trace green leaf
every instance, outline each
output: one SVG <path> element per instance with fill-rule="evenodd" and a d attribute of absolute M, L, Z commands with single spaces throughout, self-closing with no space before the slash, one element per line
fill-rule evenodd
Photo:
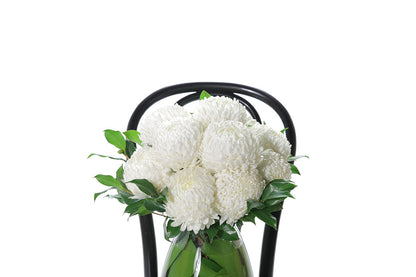
<path fill-rule="evenodd" d="M 276 211 L 279 210 L 283 209 L 282 204 L 285 199 L 286 198 L 273 198 L 275 199 L 270 199 L 264 202 L 264 204 L 268 207 L 275 207 Z"/>
<path fill-rule="evenodd" d="M 264 203 L 261 202 L 256 200 L 249 199 L 248 201 L 247 199 L 247 213 L 251 213 L 249 212 L 253 209 L 261 209 L 265 207 Z"/>
<path fill-rule="evenodd" d="M 185 231 L 178 235 L 177 243 L 172 245 L 171 253 L 167 259 L 167 264 L 168 268 L 160 275 L 166 277 L 178 276 L 185 277 L 194 277 L 194 272 L 193 268 L 195 256 L 196 248 L 189 238 L 189 232 Z"/>
<path fill-rule="evenodd" d="M 96 200 L 98 196 L 103 195 L 101 194 L 105 193 L 110 190 L 115 189 L 112 187 L 110 188 L 105 190 L 94 194 L 94 202 Z"/>
<path fill-rule="evenodd" d="M 139 144 L 140 146 L 142 142 L 139 137 L 140 133 L 136 130 L 128 130 L 122 133 L 126 136 L 126 138 L 133 142 Z"/>
<path fill-rule="evenodd" d="M 298 169 L 295 165 L 290 163 L 289 166 L 290 164 L 291 171 L 293 174 L 297 174 L 300 175 L 300 173 Z"/>
<path fill-rule="evenodd" d="M 165 222 L 164 223 L 164 235 L 166 240 L 170 241 L 170 239 L 175 237 L 181 233 L 180 228 L 180 226 L 173 227 L 171 224 L 173 223 L 173 220 L 166 218 Z"/>
<path fill-rule="evenodd" d="M 241 232 L 241 229 L 243 225 L 243 221 L 239 220 L 236 222 L 237 229 L 238 228 Z"/>
<path fill-rule="evenodd" d="M 124 213 L 128 213 L 130 215 L 129 217 L 139 214 L 139 208 L 143 206 L 144 205 L 144 201 L 142 200 L 133 199 L 136 201 L 134 201 L 128 205 L 127 206 L 124 211 Z"/>
<path fill-rule="evenodd" d="M 269 212 L 262 210 L 253 210 L 252 213 L 257 217 L 268 225 L 274 228 L 275 229 L 277 229 L 277 219 Z"/>
<path fill-rule="evenodd" d="M 165 196 L 166 197 L 168 193 L 168 187 L 165 187 L 161 192 L 160 194 Z"/>
<path fill-rule="evenodd" d="M 105 132 L 105 136 L 108 142 L 113 145 L 119 149 L 124 151 L 126 147 L 126 142 L 124 137 L 121 133 L 120 131 L 116 131 L 108 129 L 103 132 Z"/>
<path fill-rule="evenodd" d="M 104 196 L 111 199 L 115 199 L 119 201 L 120 203 L 125 204 L 121 198 L 118 194 L 112 195 L 108 195 L 110 194 Z"/>
<path fill-rule="evenodd" d="M 117 196 L 118 197 L 112 197 L 117 199 L 122 203 L 128 205 L 129 205 L 138 201 L 139 200 L 131 198 L 132 194 L 128 193 L 129 192 L 121 191 L 119 189 Z"/>
<path fill-rule="evenodd" d="M 222 224 L 224 225 L 220 225 L 219 228 L 218 236 L 223 239 L 228 241 L 232 241 L 240 239 L 239 238 L 237 233 L 235 230 L 231 225 L 227 224 Z"/>
<path fill-rule="evenodd" d="M 144 206 L 145 206 L 147 210 L 152 211 L 165 212 L 165 208 L 163 204 L 154 199 L 150 198 L 146 198 L 145 200 L 144 198 Z"/>
<path fill-rule="evenodd" d="M 116 174 L 116 178 L 117 180 L 122 182 L 124 173 L 124 168 L 122 164 L 117 171 Z"/>
<path fill-rule="evenodd" d="M 130 141 L 126 141 L 126 147 L 125 151 L 126 155 L 130 158 L 136 150 L 136 147 L 134 143 Z"/>
<path fill-rule="evenodd" d="M 248 222 L 253 222 L 251 223 L 256 224 L 255 221 L 255 216 L 251 211 L 251 213 L 247 215 L 240 219 L 241 221 Z"/>
<path fill-rule="evenodd" d="M 201 263 L 210 269 L 217 273 L 222 269 L 224 268 L 218 264 L 214 261 L 203 256 L 202 255 Z"/>
<path fill-rule="evenodd" d="M 270 184 L 271 184 L 277 188 L 281 190 L 289 191 L 295 188 L 296 188 L 296 186 L 293 181 L 282 179 L 275 179 L 270 182 Z"/>
<path fill-rule="evenodd" d="M 200 100 L 203 100 L 204 98 L 208 98 L 212 96 L 207 92 L 208 91 L 203 90 L 200 95 Z"/>
<path fill-rule="evenodd" d="M 124 184 L 110 175 L 104 175 L 100 174 L 93 177 L 95 178 L 102 184 L 106 186 L 109 186 L 117 188 L 121 190 L 127 190 L 127 189 Z"/>
<path fill-rule="evenodd" d="M 277 179 L 270 182 L 263 192 L 261 199 L 264 202 L 271 199 L 277 199 L 281 198 L 294 197 L 289 192 L 297 186 L 291 181 L 281 179 Z"/>
<path fill-rule="evenodd" d="M 104 158 L 109 158 L 115 160 L 127 161 L 125 159 L 121 158 L 119 158 L 108 156 L 95 153 L 91 153 L 87 158 L 87 159 L 93 156 L 98 156 Z"/>
<path fill-rule="evenodd" d="M 135 215 L 142 215 L 140 216 L 146 215 L 152 213 L 152 211 L 148 210 L 145 206 L 146 199 L 139 200 L 137 199 L 131 199 L 130 197 L 130 202 L 125 209 L 124 213 L 128 213 L 129 215 L 129 217 L 131 217 Z"/>
<path fill-rule="evenodd" d="M 285 133 L 287 129 L 288 130 L 290 128 L 285 128 L 283 129 L 279 132 L 284 133 Z"/>
<path fill-rule="evenodd" d="M 156 197 L 159 195 L 156 189 L 152 183 L 145 179 L 135 179 L 128 182 L 136 184 L 139 189 L 146 194 L 152 197 Z"/>
<path fill-rule="evenodd" d="M 219 226 L 216 222 L 216 224 L 212 225 L 207 229 L 205 229 L 205 233 L 207 234 L 210 241 L 212 241 L 217 234 L 218 234 L 219 230 Z"/>
<path fill-rule="evenodd" d="M 300 155 L 296 156 L 290 156 L 288 159 L 288 161 L 294 161 L 301 158 L 308 158 L 309 160 L 309 156 L 305 155 Z"/>
<path fill-rule="evenodd" d="M 270 213 L 278 212 L 276 211 L 282 210 L 283 206 L 283 203 L 279 203 L 278 205 L 272 206 L 267 207 L 262 210 L 262 211 Z"/>
<path fill-rule="evenodd" d="M 141 216 L 148 215 L 146 214 L 151 214 L 152 212 L 152 211 L 147 209 L 145 204 L 144 204 L 140 206 L 138 210 L 138 214 Z"/>
<path fill-rule="evenodd" d="M 167 202 L 167 198 L 166 198 L 168 191 L 168 187 L 165 187 L 159 195 L 159 196 L 154 199 L 160 202 L 165 204 Z"/>

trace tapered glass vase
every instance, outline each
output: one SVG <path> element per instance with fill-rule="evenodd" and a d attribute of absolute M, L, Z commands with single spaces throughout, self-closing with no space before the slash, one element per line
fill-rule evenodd
<path fill-rule="evenodd" d="M 213 277 L 217 276 L 226 277 L 253 277 L 250 261 L 244 244 L 239 234 L 239 240 L 227 241 L 220 238 L 215 238 L 211 241 L 202 238 L 189 232 L 182 232 L 173 240 L 167 255 L 162 272 L 161 277 Z"/>

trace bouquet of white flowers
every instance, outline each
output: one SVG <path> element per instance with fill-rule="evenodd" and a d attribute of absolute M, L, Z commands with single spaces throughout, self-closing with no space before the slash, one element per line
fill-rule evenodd
<path fill-rule="evenodd" d="M 94 177 L 102 184 L 110 187 L 106 191 L 94 194 L 94 200 L 102 193 L 127 205 L 124 211 L 131 216 L 135 215 L 158 214 L 165 217 L 165 239 L 170 239 L 185 231 L 209 241 L 219 238 L 230 241 L 239 239 L 234 226 L 241 228 L 243 222 L 254 222 L 256 217 L 276 229 L 277 222 L 272 213 L 282 209 L 282 203 L 296 186 L 290 179 L 292 173 L 299 174 L 299 170 L 293 165 L 293 161 L 301 156 L 292 157 L 290 144 L 284 134 L 285 130 L 277 131 L 267 125 L 256 122 L 237 100 L 225 97 L 214 97 L 204 91 L 192 113 L 177 105 L 160 108 L 142 118 L 138 130 L 129 130 L 123 133 L 111 130 L 105 130 L 105 136 L 109 143 L 113 144 L 125 158 L 108 157 L 125 161 L 117 170 L 116 177 L 101 174 Z M 103 157 L 109 156 L 91 154 Z"/>
<path fill-rule="evenodd" d="M 266 125 L 256 122 L 247 112 L 244 106 L 234 99 L 211 96 L 204 91 L 198 104 L 192 114 L 179 105 L 164 107 L 144 116 L 139 126 L 139 131 L 131 130 L 124 132 L 125 138 L 120 131 L 105 130 L 105 136 L 108 142 L 116 146 L 126 159 L 109 157 L 126 161 L 118 170 L 115 177 L 100 174 L 94 177 L 102 184 L 111 187 L 105 191 L 94 194 L 94 200 L 101 194 L 116 190 L 116 195 L 106 195 L 127 205 L 125 212 L 131 215 L 145 215 L 153 212 L 165 213 L 169 233 L 187 230 L 196 233 L 208 229 L 217 223 L 216 228 L 228 224 L 241 226 L 242 221 L 254 221 L 255 216 L 275 228 L 276 221 L 271 212 L 279 210 L 284 199 L 293 196 L 289 193 L 295 186 L 290 179 L 292 173 L 299 174 L 299 170 L 291 162 L 301 156 L 290 157 L 291 146 L 284 134 L 285 130 L 277 131 Z"/>

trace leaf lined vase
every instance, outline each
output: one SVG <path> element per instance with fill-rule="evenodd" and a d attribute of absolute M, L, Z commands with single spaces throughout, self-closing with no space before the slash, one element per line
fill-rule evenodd
<path fill-rule="evenodd" d="M 161 277 L 198 277 L 214 277 L 218 276 L 225 277 L 253 277 L 253 274 L 249 258 L 244 244 L 237 230 L 238 235 L 238 239 L 230 241 L 217 237 L 211 240 L 207 237 L 196 235 L 191 232 L 181 232 L 173 241 L 167 254 Z"/>

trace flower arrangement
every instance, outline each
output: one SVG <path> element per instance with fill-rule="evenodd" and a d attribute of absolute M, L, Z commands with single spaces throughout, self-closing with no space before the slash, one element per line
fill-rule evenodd
<path fill-rule="evenodd" d="M 125 211 L 129 216 L 155 214 L 166 217 L 164 227 L 166 240 L 173 238 L 186 231 L 193 236 L 197 236 L 209 242 L 217 238 L 229 241 L 238 240 L 238 234 L 234 227 L 241 228 L 243 222 L 255 222 L 256 217 L 276 229 L 277 222 L 272 213 L 281 209 L 283 201 L 288 197 L 292 197 L 291 192 L 296 186 L 290 179 L 292 174 L 299 174 L 299 170 L 293 165 L 293 161 L 303 156 L 290 156 L 291 146 L 284 134 L 285 130 L 277 131 L 267 125 L 258 123 L 249 115 L 244 106 L 235 99 L 211 96 L 204 90 L 192 114 L 177 104 L 161 108 L 142 117 L 138 130 L 130 130 L 123 132 L 105 129 L 104 134 L 108 142 L 117 148 L 122 157 L 112 157 L 93 153 L 88 157 L 97 156 L 124 161 L 114 176 L 100 174 L 95 176 L 98 182 L 109 188 L 94 195 L 94 200 L 101 195 L 115 199 L 126 205 Z"/>

